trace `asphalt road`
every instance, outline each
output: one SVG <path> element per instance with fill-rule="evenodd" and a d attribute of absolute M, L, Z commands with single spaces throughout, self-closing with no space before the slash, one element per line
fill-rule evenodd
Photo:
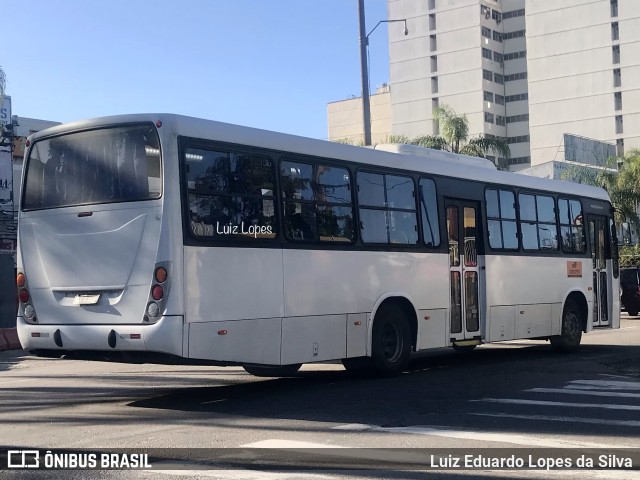
<path fill-rule="evenodd" d="M 544 342 L 520 341 L 481 346 L 466 356 L 444 349 L 414 360 L 406 373 L 393 379 L 361 379 L 349 377 L 339 364 L 305 365 L 297 378 L 267 379 L 252 377 L 237 367 L 134 365 L 106 362 L 34 358 L 26 352 L 0 352 L 0 444 L 10 447 L 89 449 L 97 452 L 120 448 L 185 448 L 232 449 L 229 463 L 237 466 L 235 454 L 286 448 L 288 452 L 325 451 L 328 466 L 360 465 L 362 454 L 372 462 L 395 455 L 427 455 L 432 449 L 446 448 L 462 454 L 473 449 L 502 448 L 501 453 L 534 451 L 543 448 L 605 453 L 612 449 L 640 447 L 640 319 L 624 316 L 621 330 L 593 332 L 583 337 L 583 346 L 576 354 L 557 354 Z M 257 469 L 248 461 L 234 469 L 199 458 L 176 462 L 176 470 L 166 470 L 169 460 L 161 464 L 164 470 L 128 472 L 68 472 L 65 478 L 204 478 L 274 480 L 278 479 L 389 478 L 549 478 L 545 470 L 491 471 L 404 470 L 401 466 L 375 471 L 329 471 L 325 468 L 302 472 Z M 557 472 L 564 478 L 640 478 L 640 472 L 591 470 Z M 11 478 L 60 478 L 60 472 L 24 472 L 11 472 Z M 418 451 L 391 452 L 389 448 L 422 449 Z M 373 449 L 364 453 L 342 447 Z"/>

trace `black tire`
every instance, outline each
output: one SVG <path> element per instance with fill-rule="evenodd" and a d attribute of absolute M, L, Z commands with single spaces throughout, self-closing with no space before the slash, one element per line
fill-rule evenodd
<path fill-rule="evenodd" d="M 288 377 L 295 376 L 299 369 L 301 368 L 302 364 L 290 364 L 292 365 L 272 366 L 267 365 L 263 366 L 253 365 L 243 365 L 244 370 L 249 374 L 260 377 Z"/>
<path fill-rule="evenodd" d="M 632 309 L 631 310 L 627 310 L 628 315 L 631 316 L 637 316 L 638 314 L 638 310 Z"/>
<path fill-rule="evenodd" d="M 477 346 L 478 345 L 457 345 L 453 344 L 452 347 L 456 352 L 465 354 L 468 353 L 472 352 Z"/>
<path fill-rule="evenodd" d="M 389 377 L 399 375 L 406 367 L 409 361 L 411 352 L 411 332 L 408 320 L 403 310 L 397 305 L 390 303 L 381 306 L 375 316 L 373 327 L 371 364 L 376 374 L 382 377 Z"/>
<path fill-rule="evenodd" d="M 552 348 L 556 351 L 565 353 L 572 352 L 578 349 L 581 340 L 583 325 L 583 320 L 582 315 L 578 306 L 574 300 L 568 299 L 565 304 L 562 320 L 562 331 L 561 335 L 549 337 Z"/>

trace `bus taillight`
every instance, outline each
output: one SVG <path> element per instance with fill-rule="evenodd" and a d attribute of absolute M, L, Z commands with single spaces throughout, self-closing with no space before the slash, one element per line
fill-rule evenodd
<path fill-rule="evenodd" d="M 19 272 L 16 278 L 16 283 L 19 288 L 21 288 L 25 286 L 26 282 L 26 278 L 24 274 L 25 273 Z"/>
<path fill-rule="evenodd" d="M 161 286 L 159 285 L 155 285 L 152 290 L 152 296 L 156 301 L 161 300 L 164 296 L 164 292 Z"/>
<path fill-rule="evenodd" d="M 157 283 L 161 284 L 165 282 L 167 280 L 168 276 L 167 270 L 163 267 L 157 267 L 155 271 L 155 279 Z"/>
<path fill-rule="evenodd" d="M 21 303 L 25 304 L 29 301 L 30 297 L 28 290 L 23 288 L 19 292 L 19 299 Z"/>

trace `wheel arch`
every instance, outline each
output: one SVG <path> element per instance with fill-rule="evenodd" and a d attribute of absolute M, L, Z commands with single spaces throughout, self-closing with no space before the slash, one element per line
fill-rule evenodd
<path fill-rule="evenodd" d="M 382 305 L 390 303 L 397 305 L 403 310 L 409 322 L 411 333 L 412 350 L 415 351 L 417 344 L 417 340 L 418 312 L 411 297 L 405 293 L 401 292 L 389 292 L 377 298 L 371 313 L 371 320 L 368 326 L 368 342 L 367 347 L 368 355 L 371 355 L 371 344 L 373 332 L 373 326 L 376 314 Z"/>
<path fill-rule="evenodd" d="M 568 292 L 563 303 L 561 313 L 561 320 L 560 325 L 562 325 L 562 316 L 563 316 L 565 307 L 568 301 L 571 300 L 577 305 L 580 311 L 582 322 L 582 331 L 586 333 L 588 331 L 589 319 L 589 312 L 590 314 L 589 305 L 586 295 L 584 291 L 580 289 L 576 289 Z"/>

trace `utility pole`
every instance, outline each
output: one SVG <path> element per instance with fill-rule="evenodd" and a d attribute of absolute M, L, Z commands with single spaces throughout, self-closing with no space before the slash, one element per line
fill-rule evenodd
<path fill-rule="evenodd" d="M 361 65 L 362 102 L 363 110 L 364 146 L 371 145 L 371 129 L 370 106 L 370 99 L 368 78 L 367 44 L 368 40 L 366 32 L 364 0 L 358 0 L 359 26 L 360 55 Z"/>

